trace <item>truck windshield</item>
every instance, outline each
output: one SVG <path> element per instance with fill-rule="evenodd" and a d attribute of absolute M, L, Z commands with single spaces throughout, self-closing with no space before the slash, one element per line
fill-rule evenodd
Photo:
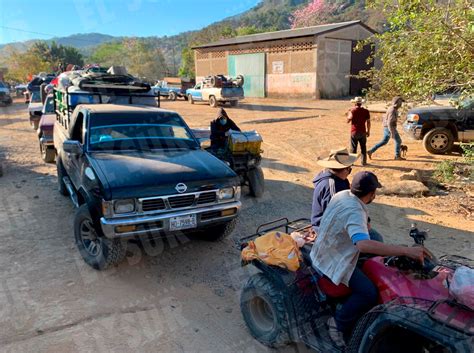
<path fill-rule="evenodd" d="M 175 113 L 166 112 L 150 113 L 94 113 L 91 117 L 90 121 L 89 144 L 91 150 L 148 150 L 152 149 L 199 148 L 198 144 L 180 116 Z"/>
<path fill-rule="evenodd" d="M 47 97 L 44 104 L 44 113 L 46 114 L 50 114 L 54 113 L 54 104 L 53 97 Z"/>

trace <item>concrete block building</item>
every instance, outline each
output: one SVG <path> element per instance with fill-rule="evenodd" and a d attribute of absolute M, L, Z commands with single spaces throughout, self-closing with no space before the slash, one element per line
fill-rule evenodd
<path fill-rule="evenodd" d="M 349 77 L 370 66 L 365 62 L 370 52 L 370 48 L 366 48 L 361 52 L 353 52 L 357 42 L 372 36 L 375 32 L 360 21 L 341 22 L 310 27 L 257 34 L 226 39 L 194 47 L 196 78 L 197 82 L 206 76 L 221 74 L 232 76 L 243 75 L 245 80 L 244 89 L 246 97 L 295 97 L 318 98 L 333 98 L 360 94 L 362 89 L 368 86 L 366 81 Z"/>

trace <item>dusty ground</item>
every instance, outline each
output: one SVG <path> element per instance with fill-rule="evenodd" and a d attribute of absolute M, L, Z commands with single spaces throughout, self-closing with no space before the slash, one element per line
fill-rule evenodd
<path fill-rule="evenodd" d="M 244 129 L 257 129 L 264 137 L 264 169 L 266 180 L 266 193 L 262 199 L 243 198 L 243 210 L 236 230 L 231 238 L 219 243 L 190 241 L 158 243 L 154 248 L 141 249 L 136 246 L 131 248 L 133 254 L 122 265 L 105 272 L 96 272 L 84 264 L 74 246 L 72 231 L 73 208 L 70 202 L 56 191 L 56 166 L 42 163 L 35 134 L 29 126 L 25 106 L 19 102 L 8 108 L 0 108 L 0 157 L 3 162 L 3 175 L 0 179 L 0 342 L 0 352 L 262 352 L 269 351 L 250 337 L 241 318 L 238 303 L 240 288 L 248 275 L 239 267 L 239 254 L 234 248 L 234 240 L 253 231 L 258 224 L 283 216 L 292 218 L 309 216 L 312 191 L 312 177 L 320 170 L 315 158 L 331 148 L 348 144 L 348 127 L 345 123 L 344 113 L 350 105 L 347 101 L 307 101 L 255 100 L 227 110 L 231 117 Z M 374 225 L 389 242 L 409 244 L 408 229 L 414 219 L 421 228 L 430 228 L 431 239 L 426 244 L 437 254 L 449 253 L 473 257 L 472 243 L 474 223 L 459 211 L 458 198 L 448 195 L 423 198 L 378 197 L 370 209 Z M 393 161 L 393 144 L 389 145 L 376 154 L 369 168 L 377 173 L 383 183 L 394 179 L 398 173 L 415 169 L 427 172 L 441 159 L 457 157 L 428 155 L 418 142 L 408 142 L 409 156 L 406 162 Z M 217 111 L 206 105 L 164 101 L 162 106 L 179 112 L 192 127 L 205 127 Z M 381 137 L 380 122 L 374 119 L 373 133 L 369 140 L 370 146 Z M 304 352 L 304 347 L 290 346 L 284 352 Z"/>

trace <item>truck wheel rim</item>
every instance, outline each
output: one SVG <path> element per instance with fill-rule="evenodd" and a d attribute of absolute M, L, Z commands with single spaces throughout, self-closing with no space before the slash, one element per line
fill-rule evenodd
<path fill-rule="evenodd" d="M 101 250 L 101 245 L 96 233 L 90 220 L 84 220 L 80 226 L 80 232 L 82 243 L 86 251 L 92 256 L 98 256 Z"/>
<path fill-rule="evenodd" d="M 435 134 L 431 140 L 431 144 L 434 149 L 440 150 L 446 147 L 448 143 L 448 139 L 446 135 L 442 134 Z"/>
<path fill-rule="evenodd" d="M 274 327 L 274 313 L 271 306 L 264 298 L 258 296 L 253 298 L 250 302 L 250 310 L 253 320 L 255 324 L 261 331 L 268 332 L 272 331 Z"/>

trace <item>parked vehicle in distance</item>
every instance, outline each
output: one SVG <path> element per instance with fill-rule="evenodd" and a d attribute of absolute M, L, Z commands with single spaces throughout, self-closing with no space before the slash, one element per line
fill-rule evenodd
<path fill-rule="evenodd" d="M 16 95 L 16 97 L 23 97 L 24 92 L 28 91 L 27 90 L 27 85 L 25 84 L 19 84 L 14 87 Z"/>
<path fill-rule="evenodd" d="M 54 109 L 54 94 L 49 94 L 46 98 L 41 114 L 37 131 L 39 142 L 41 157 L 46 163 L 50 163 L 54 162 L 56 153 L 54 147 L 53 134 L 54 124 L 56 120 L 56 115 Z"/>
<path fill-rule="evenodd" d="M 54 128 L 54 145 L 57 151 L 56 163 L 58 176 L 59 193 L 70 196 L 77 209 L 74 221 L 74 233 L 77 247 L 85 262 L 96 269 L 102 270 L 121 261 L 125 256 L 126 249 L 124 240 L 137 237 L 145 238 L 175 235 L 184 232 L 191 232 L 208 240 L 216 240 L 228 236 L 235 226 L 235 221 L 241 206 L 239 178 L 226 164 L 202 149 L 186 123 L 177 113 L 157 108 L 130 105 L 96 104 L 77 106 L 69 119 L 57 119 Z"/>
<path fill-rule="evenodd" d="M 426 151 L 433 154 L 442 154 L 450 152 L 455 142 L 464 142 L 468 143 L 474 141 L 474 99 L 461 101 L 459 108 L 433 106 L 414 108 L 408 111 L 406 120 L 403 125 L 405 133 L 412 138 L 419 140 L 423 140 L 423 144 Z"/>
<path fill-rule="evenodd" d="M 6 106 L 12 104 L 13 101 L 10 93 L 10 89 L 8 87 L 4 82 L 0 81 L 0 103 Z"/>
<path fill-rule="evenodd" d="M 30 95 L 28 103 L 28 107 L 29 119 L 31 127 L 35 130 L 37 130 L 43 107 L 43 103 L 41 101 L 40 93 L 39 91 L 35 91 L 30 93 Z"/>
<path fill-rule="evenodd" d="M 187 90 L 186 93 L 189 102 L 193 104 L 200 101 L 204 102 L 208 102 L 211 107 L 217 107 L 219 103 L 223 104 L 229 102 L 231 106 L 236 106 L 239 100 L 244 99 L 244 93 L 243 86 L 244 80 L 243 76 L 238 76 L 234 79 L 232 79 L 222 75 L 210 76 L 195 85 L 195 87 Z"/>
<path fill-rule="evenodd" d="M 186 91 L 188 89 L 194 87 L 195 81 L 191 79 L 178 78 L 170 77 L 165 77 L 163 81 L 158 81 L 156 85 L 152 87 L 155 94 L 161 96 L 166 97 L 170 100 L 175 101 L 178 97 L 183 98 L 187 100 Z"/>

